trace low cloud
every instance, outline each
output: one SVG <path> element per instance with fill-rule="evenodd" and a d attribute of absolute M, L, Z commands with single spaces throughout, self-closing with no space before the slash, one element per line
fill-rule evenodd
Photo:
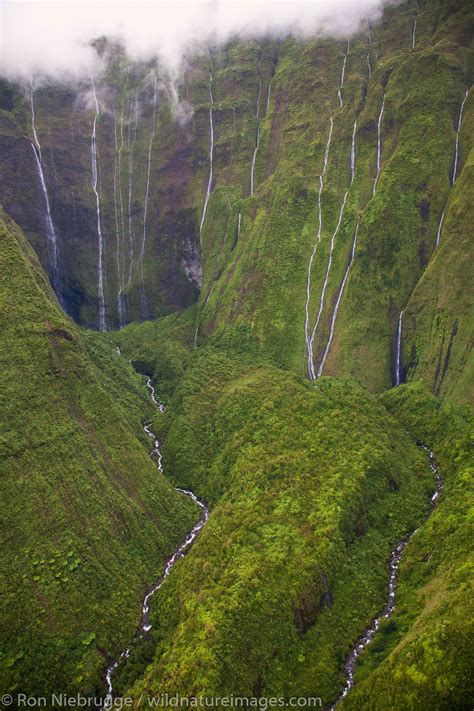
<path fill-rule="evenodd" d="M 322 33 L 335 36 L 348 36 L 370 19 L 375 21 L 382 10 L 383 0 L 311 0 L 307 2 L 278 0 L 174 0 L 170 2 L 159 0 L 138 1 L 122 0 L 3 0 L 0 7 L 1 35 L 1 73 L 11 79 L 30 81 L 34 75 L 76 79 L 100 70 L 100 59 L 89 43 L 102 35 L 122 41 L 132 59 L 145 60 L 157 56 L 173 75 L 177 72 L 184 53 L 196 45 L 208 42 L 222 42 L 235 35 L 247 38 L 257 38 L 265 34 L 283 35 L 291 33 L 305 37 Z"/>

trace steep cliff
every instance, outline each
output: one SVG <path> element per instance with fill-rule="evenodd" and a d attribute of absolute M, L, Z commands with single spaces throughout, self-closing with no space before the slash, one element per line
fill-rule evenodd
<path fill-rule="evenodd" d="M 22 97 L 14 87 L 3 84 L 0 136 L 3 155 L 1 200 L 28 235 L 51 277 L 46 236 L 45 202 L 32 145 L 31 97 L 58 247 L 57 289 L 68 311 L 82 324 L 111 329 L 132 320 L 159 316 L 183 308 L 198 300 L 199 342 L 245 324 L 257 347 L 280 365 L 300 373 L 350 375 L 377 391 L 405 379 L 424 377 L 435 392 L 466 400 L 473 396 L 468 387 L 473 375 L 459 375 L 459 363 L 467 366 L 471 327 L 466 303 L 444 285 L 467 283 L 470 244 L 463 241 L 469 216 L 461 213 L 459 196 L 473 192 L 469 156 L 472 139 L 473 103 L 471 97 L 473 16 L 470 5 L 456 0 L 432 0 L 387 7 L 380 22 L 348 39 L 270 40 L 254 43 L 234 41 L 189 58 L 182 79 L 175 86 L 158 63 L 131 64 L 119 47 L 103 39 L 95 44 L 107 68 L 103 74 L 76 87 L 42 83 Z M 97 197 L 94 193 L 92 139 L 96 127 Z"/>

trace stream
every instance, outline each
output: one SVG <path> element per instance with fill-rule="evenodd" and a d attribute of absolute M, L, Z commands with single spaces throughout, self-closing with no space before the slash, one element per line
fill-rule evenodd
<path fill-rule="evenodd" d="M 374 638 L 383 619 L 391 617 L 395 608 L 395 596 L 398 582 L 397 578 L 400 561 L 407 544 L 419 529 L 415 529 L 405 535 L 390 555 L 389 568 L 390 575 L 389 580 L 387 601 L 384 607 L 372 621 L 359 638 L 350 653 L 343 667 L 343 671 L 346 681 L 343 691 L 334 704 L 328 706 L 332 711 L 347 695 L 354 685 L 354 676 L 357 659 Z M 418 444 L 422 449 L 428 452 L 429 458 L 429 464 L 435 478 L 436 489 L 430 500 L 430 508 L 425 520 L 429 518 L 435 509 L 438 499 L 444 487 L 433 452 L 423 444 Z"/>
<path fill-rule="evenodd" d="M 162 586 L 177 561 L 185 555 L 185 550 L 193 543 L 208 520 L 209 513 L 207 505 L 201 500 L 189 489 L 174 487 L 177 491 L 190 498 L 201 508 L 201 514 L 199 520 L 188 533 L 173 554 L 167 561 L 163 572 L 157 580 L 150 586 L 143 599 L 140 623 L 135 633 L 134 638 L 142 636 L 151 629 L 150 612 L 150 601 L 152 597 Z M 119 658 L 110 662 L 105 673 L 105 681 L 107 689 L 107 695 L 104 702 L 103 709 L 110 709 L 113 704 L 113 675 L 118 666 L 120 660 L 129 656 L 131 647 L 127 647 L 121 654 Z M 163 471 L 160 441 L 147 423 L 143 429 L 153 441 L 153 448 L 149 456 L 155 460 L 159 471 Z M 147 387 L 154 405 L 163 413 L 165 407 L 156 397 L 155 391 L 151 379 L 147 379 Z M 116 351 L 120 354 L 120 350 L 117 346 Z"/>

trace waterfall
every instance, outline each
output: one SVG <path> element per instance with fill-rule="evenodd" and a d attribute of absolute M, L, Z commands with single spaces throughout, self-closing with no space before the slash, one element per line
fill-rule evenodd
<path fill-rule="evenodd" d="M 125 311 L 124 286 L 125 288 L 124 265 L 125 226 L 123 202 L 122 179 L 122 155 L 124 148 L 124 122 L 125 100 L 125 95 L 123 95 L 122 102 L 120 124 L 120 136 L 121 144 L 118 150 L 118 157 L 116 162 L 117 176 L 117 189 L 119 201 L 120 217 L 119 224 L 120 228 L 122 248 L 120 258 L 117 254 L 117 264 L 119 287 L 117 295 L 117 304 L 120 327 L 124 325 Z M 116 154 L 117 152 L 117 142 L 116 144 Z M 128 83 L 128 76 L 126 84 Z"/>
<path fill-rule="evenodd" d="M 216 282 L 215 281 L 205 301 L 204 306 L 202 310 L 197 319 L 194 336 L 194 348 L 197 348 L 198 340 L 198 335 L 201 317 L 205 310 L 211 297 L 215 287 Z"/>
<path fill-rule="evenodd" d="M 343 105 L 342 91 L 344 84 L 346 65 L 347 59 L 350 49 L 350 41 L 348 38 L 347 43 L 347 47 L 343 62 L 341 74 L 340 85 L 338 89 L 337 95 L 339 100 L 340 107 L 344 106 Z"/>
<path fill-rule="evenodd" d="M 238 215 L 237 235 L 237 240 L 240 236 L 241 226 L 241 212 L 239 212 Z"/>
<path fill-rule="evenodd" d="M 92 177 L 92 187 L 95 195 L 97 224 L 98 248 L 98 292 L 99 304 L 98 308 L 99 326 L 99 331 L 106 331 L 104 287 L 103 258 L 104 260 L 104 242 L 102 233 L 100 207 L 100 200 L 98 188 L 98 153 L 96 139 L 96 130 L 97 120 L 100 114 L 94 79 L 91 75 L 95 111 L 91 141 Z"/>
<path fill-rule="evenodd" d="M 419 18 L 415 17 L 413 26 L 412 37 L 412 49 L 415 49 L 416 43 L 416 37 L 417 19 Z"/>
<path fill-rule="evenodd" d="M 153 113 L 152 124 L 148 149 L 148 155 L 147 176 L 146 189 L 144 201 L 144 207 L 143 226 L 142 241 L 139 260 L 140 266 L 140 297 L 142 317 L 146 318 L 148 313 L 147 302 L 144 283 L 143 267 L 143 263 L 146 240 L 147 232 L 147 211 L 148 205 L 150 184 L 151 164 L 152 149 L 155 135 L 157 100 L 157 76 L 155 72 L 154 83 Z"/>
<path fill-rule="evenodd" d="M 446 206 L 442 212 L 438 226 L 436 242 L 436 247 L 438 247 L 440 242 L 441 237 L 442 227 L 444 220 L 446 210 Z"/>
<path fill-rule="evenodd" d="M 260 104 L 262 84 L 261 79 L 260 62 L 260 58 L 258 61 L 258 92 L 256 112 L 256 117 L 258 122 L 256 132 L 256 141 L 251 163 L 250 190 L 251 197 L 254 193 L 254 172 L 256 160 L 257 155 L 259 146 L 260 126 L 260 121 L 259 117 L 260 111 Z"/>
<path fill-rule="evenodd" d="M 344 195 L 342 203 L 340 208 L 337 225 L 331 239 L 329 257 L 323 286 L 321 291 L 319 308 L 315 324 L 310 338 L 309 347 L 311 355 L 311 379 L 315 379 L 316 375 L 314 369 L 314 364 L 312 355 L 315 337 L 317 333 L 323 309 L 324 308 L 325 296 L 331 268 L 332 264 L 333 252 L 336 238 L 339 231 L 346 202 L 349 190 L 347 190 Z"/>
<path fill-rule="evenodd" d="M 403 318 L 404 312 L 402 309 L 399 314 L 397 335 L 396 358 L 396 362 L 395 385 L 398 386 L 402 381 L 402 355 L 401 351 L 402 343 L 402 338 Z"/>
<path fill-rule="evenodd" d="M 371 59 L 370 55 L 372 43 L 372 38 L 370 30 L 370 26 L 369 25 L 368 38 L 368 46 L 367 59 L 368 73 L 369 81 L 372 77 L 372 72 Z"/>
<path fill-rule="evenodd" d="M 318 371 L 318 378 L 322 375 L 325 363 L 330 350 L 334 334 L 336 320 L 339 308 L 342 298 L 347 280 L 354 261 L 357 244 L 360 219 L 358 220 L 354 236 L 350 260 L 345 272 L 340 288 L 331 321 L 330 332 L 328 340 Z"/>
<path fill-rule="evenodd" d="M 377 167 L 376 176 L 374 182 L 373 191 L 373 195 L 375 195 L 379 178 L 380 173 L 381 155 L 381 128 L 384 111 L 385 103 L 385 94 L 384 92 L 382 104 L 378 120 L 377 146 Z"/>
<path fill-rule="evenodd" d="M 235 106 L 233 106 L 233 128 L 232 137 L 235 137 L 236 131 L 236 113 Z"/>
<path fill-rule="evenodd" d="M 209 79 L 208 86 L 210 106 L 209 111 L 210 137 L 209 160 L 209 175 L 205 199 L 201 218 L 199 231 L 200 235 L 200 244 L 202 247 L 203 229 L 212 185 L 213 175 L 213 163 L 214 141 L 213 110 L 214 102 L 212 89 L 213 75 L 213 66 L 210 52 L 208 49 L 209 55 Z"/>
<path fill-rule="evenodd" d="M 35 119 L 34 90 L 32 84 L 30 96 L 32 124 L 32 129 L 34 140 L 31 144 L 35 159 L 39 179 L 46 209 L 46 231 L 47 245 L 51 268 L 51 279 L 53 288 L 58 289 L 58 276 L 59 264 L 57 238 L 56 232 L 52 218 L 48 190 L 43 168 L 43 164 L 41 148 L 36 129 Z"/>
<path fill-rule="evenodd" d="M 455 155 L 453 171 L 451 183 L 453 185 L 456 180 L 457 176 L 458 163 L 459 153 L 459 140 L 463 114 L 465 104 L 470 90 L 466 90 L 464 98 L 461 105 L 456 134 Z"/>
<path fill-rule="evenodd" d="M 352 138 L 351 151 L 351 185 L 352 185 L 355 175 L 355 144 L 357 125 L 357 118 L 354 123 Z"/>
<path fill-rule="evenodd" d="M 138 88 L 135 93 L 135 102 L 131 97 L 129 116 L 128 139 L 129 158 L 128 167 L 128 223 L 129 245 L 129 271 L 127 284 L 130 285 L 132 280 L 134 252 L 134 245 L 135 239 L 133 229 L 132 204 L 133 180 L 133 167 L 134 149 L 137 135 L 138 115 Z M 132 137 L 132 107 L 134 107 L 133 130 L 133 140 Z"/>
<path fill-rule="evenodd" d="M 312 380 L 315 376 L 311 342 L 309 331 L 309 310 L 311 287 L 311 274 L 312 266 L 317 249 L 321 240 L 322 224 L 321 198 L 324 182 L 324 178 L 327 168 L 329 153 L 333 130 L 333 119 L 331 116 L 330 121 L 330 128 L 324 156 L 323 170 L 319 178 L 318 207 L 318 231 L 314 247 L 310 257 L 307 272 L 307 283 L 305 313 L 305 337 L 307 356 L 308 375 Z"/>

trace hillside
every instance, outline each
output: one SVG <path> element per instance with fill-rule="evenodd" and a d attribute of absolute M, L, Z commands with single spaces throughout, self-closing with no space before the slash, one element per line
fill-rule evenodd
<path fill-rule="evenodd" d="M 96 71 L 32 76 L 30 84 L 0 77 L 0 351 L 2 407 L 2 507 L 0 558 L 9 578 L 1 583 L 0 680 L 6 692 L 98 694 L 139 709 L 164 694 L 186 697 L 244 697 L 250 706 L 289 705 L 292 698 L 319 697 L 324 708 L 407 711 L 471 709 L 473 656 L 472 511 L 474 369 L 472 308 L 474 196 L 474 4 L 463 0 L 407 0 L 381 3 L 380 17 L 358 26 L 354 34 L 238 31 L 221 41 L 201 41 L 199 22 L 178 68 L 168 65 L 162 50 L 137 53 L 110 34 L 91 37 Z"/>
<path fill-rule="evenodd" d="M 85 693 L 103 689 L 101 681 L 107 658 L 124 648 L 139 622 L 142 591 L 154 580 L 167 557 L 198 516 L 193 506 L 173 489 L 157 471 L 137 435 L 141 430 L 141 419 L 151 415 L 143 380 L 108 346 L 110 366 L 122 394 L 117 401 L 88 355 L 78 328 L 61 311 L 37 259 L 20 230 L 2 212 L 0 228 L 1 314 L 2 471 L 1 562 L 6 575 L 2 578 L 0 675 L 4 691 L 41 695 L 59 691 Z"/>

